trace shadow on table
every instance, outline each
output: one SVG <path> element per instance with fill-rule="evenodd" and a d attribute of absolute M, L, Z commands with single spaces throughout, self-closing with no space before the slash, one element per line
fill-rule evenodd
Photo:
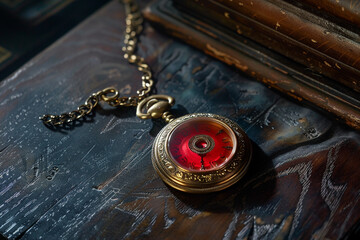
<path fill-rule="evenodd" d="M 247 173 L 239 182 L 227 189 L 218 192 L 206 194 L 197 194 L 185 193 L 174 189 L 168 186 L 169 190 L 182 202 L 192 208 L 200 211 L 217 212 L 232 212 L 235 210 L 240 210 L 246 208 L 255 208 L 258 206 L 262 206 L 268 202 L 271 197 L 275 194 L 276 180 L 276 174 L 271 159 L 254 143 L 252 143 L 253 147 L 253 157 Z"/>

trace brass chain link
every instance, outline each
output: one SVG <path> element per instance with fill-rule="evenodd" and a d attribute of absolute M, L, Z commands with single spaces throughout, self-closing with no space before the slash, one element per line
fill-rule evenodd
<path fill-rule="evenodd" d="M 58 115 L 47 114 L 40 117 L 44 124 L 50 126 L 57 126 L 72 122 L 90 114 L 100 101 L 106 102 L 111 106 L 137 106 L 139 102 L 147 96 L 151 90 L 153 85 L 152 73 L 148 64 L 144 62 L 143 58 L 135 54 L 140 33 L 143 31 L 143 18 L 137 4 L 134 0 L 124 0 L 126 16 L 126 26 L 124 43 L 125 45 L 122 50 L 124 51 L 124 58 L 127 59 L 130 64 L 135 64 L 140 72 L 142 72 L 142 88 L 139 89 L 136 96 L 126 97 L 127 96 L 120 97 L 118 91 L 114 88 L 107 88 L 93 94 L 81 105 L 76 110 Z"/>

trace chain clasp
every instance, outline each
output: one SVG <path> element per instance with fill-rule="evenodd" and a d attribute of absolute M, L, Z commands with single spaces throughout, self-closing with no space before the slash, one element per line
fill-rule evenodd
<path fill-rule="evenodd" d="M 175 104 L 175 100 L 173 97 L 165 95 L 153 95 L 144 99 L 138 104 L 136 114 L 139 118 L 144 119 L 158 118 L 162 117 L 167 123 L 171 122 L 174 118 L 174 116 L 170 114 L 169 109 Z"/>

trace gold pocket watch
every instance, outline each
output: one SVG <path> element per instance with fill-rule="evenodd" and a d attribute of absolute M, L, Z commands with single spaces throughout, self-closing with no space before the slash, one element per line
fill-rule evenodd
<path fill-rule="evenodd" d="M 204 193 L 218 191 L 226 188 L 237 182 L 246 172 L 249 165 L 252 153 L 252 148 L 250 140 L 241 128 L 234 122 L 229 119 L 215 114 L 207 113 L 196 113 L 190 114 L 174 119 L 172 115 L 167 111 L 174 103 L 174 98 L 163 95 L 153 95 L 141 101 L 137 108 L 137 116 L 143 119 L 158 117 L 162 117 L 169 123 L 159 132 L 154 141 L 152 149 L 152 163 L 154 168 L 165 183 L 176 189 L 187 192 L 196 193 Z M 146 113 L 143 113 L 145 107 Z"/>
<path fill-rule="evenodd" d="M 143 59 L 135 54 L 138 37 L 142 30 L 142 17 L 138 7 L 134 1 L 126 0 L 125 7 L 127 15 L 126 22 L 124 57 L 132 64 L 136 65 L 139 71 L 143 73 L 142 80 L 142 88 L 137 91 L 138 95 L 130 97 L 120 97 L 118 91 L 114 88 L 108 88 L 93 94 L 81 105 L 76 110 L 58 115 L 47 114 L 39 118 L 48 126 L 61 126 L 77 120 L 91 113 L 100 101 L 106 102 L 112 106 L 137 106 L 137 116 L 143 119 L 162 118 L 168 123 L 155 138 L 152 149 L 152 163 L 154 168 L 165 183 L 172 187 L 181 191 L 195 193 L 205 193 L 219 191 L 232 185 L 244 176 L 248 168 L 252 154 L 251 142 L 242 129 L 233 121 L 224 117 L 210 113 L 195 113 L 176 118 L 168 111 L 175 102 L 174 98 L 164 95 L 149 95 L 153 85 L 152 74 L 149 65 L 145 63 Z"/>

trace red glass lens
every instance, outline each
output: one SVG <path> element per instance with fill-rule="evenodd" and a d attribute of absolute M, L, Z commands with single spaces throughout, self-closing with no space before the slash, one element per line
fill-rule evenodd
<path fill-rule="evenodd" d="M 177 127 L 176 127 L 170 136 L 168 144 L 168 148 L 171 156 L 178 165 L 185 169 L 193 171 L 206 171 L 218 169 L 226 163 L 234 155 L 236 148 L 236 137 L 232 130 L 228 126 L 221 122 L 214 119 L 206 118 L 196 118 L 186 121 Z"/>

